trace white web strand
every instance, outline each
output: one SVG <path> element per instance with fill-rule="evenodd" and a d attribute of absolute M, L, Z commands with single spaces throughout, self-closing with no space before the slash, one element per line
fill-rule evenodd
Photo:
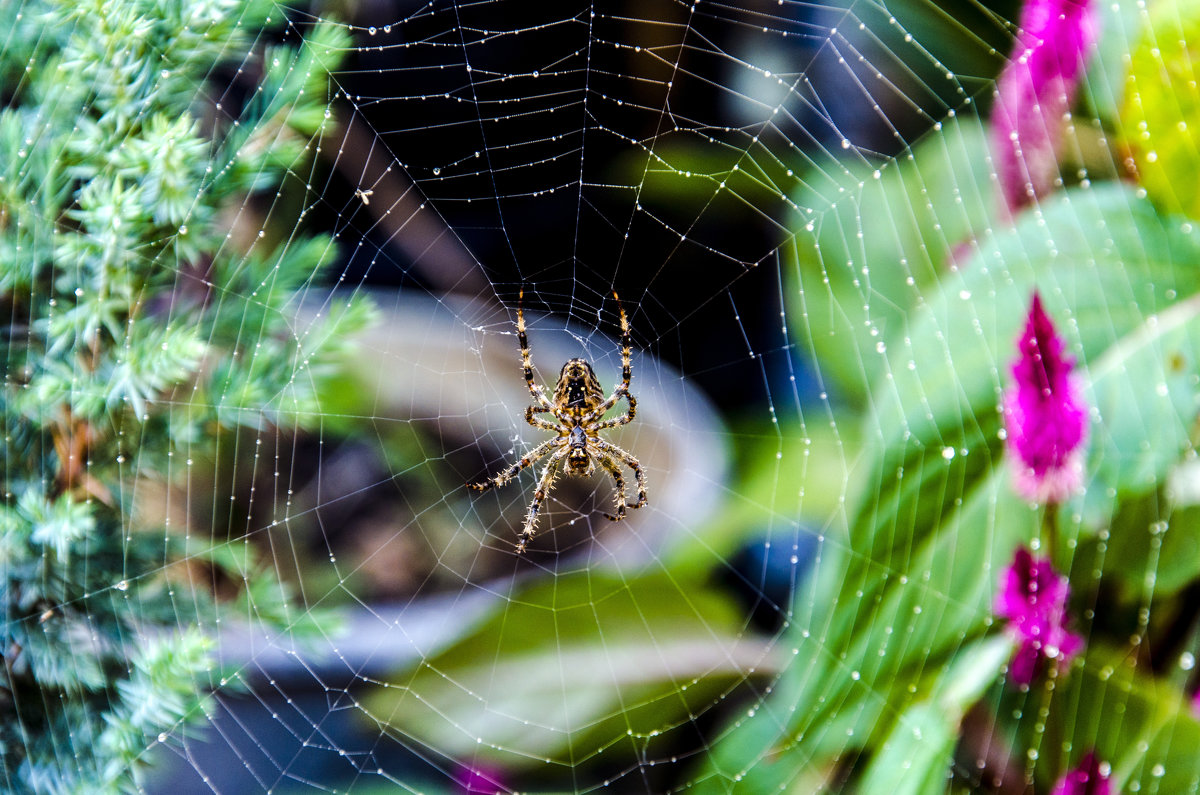
<path fill-rule="evenodd" d="M 495 31 L 465 30 L 460 16 L 447 31 L 458 29 L 460 41 L 444 40 L 441 34 L 398 46 L 405 48 L 462 50 L 461 66 L 466 82 L 455 92 L 454 101 L 474 108 L 475 123 L 481 128 L 478 150 L 423 166 L 410 161 L 423 155 L 417 151 L 408 156 L 387 144 L 389 129 L 375 130 L 379 138 L 370 139 L 369 150 L 357 173 L 347 175 L 357 179 L 355 201 L 335 210 L 348 223 L 338 235 L 345 241 L 359 228 L 350 223 L 352 217 L 368 216 L 371 225 L 361 230 L 369 235 L 380 226 L 389 232 L 379 246 L 410 239 L 404 227 L 430 211 L 424 200 L 415 206 L 407 197 L 414 191 L 428 196 L 434 208 L 438 207 L 442 184 L 450 186 L 455 178 L 465 178 L 482 188 L 476 195 L 447 195 L 441 199 L 442 205 L 477 201 L 485 203 L 554 194 L 575 185 L 577 200 L 573 239 L 578 241 L 585 225 L 581 215 L 592 201 L 586 191 L 616 188 L 620 193 L 622 186 L 607 179 L 597 181 L 586 174 L 586 136 L 612 137 L 648 155 L 642 177 L 633 187 L 635 198 L 643 194 L 649 169 L 660 168 L 676 174 L 679 170 L 661 157 L 657 150 L 682 128 L 733 155 L 732 171 L 737 171 L 758 157 L 760 140 L 768 135 L 788 135 L 771 119 L 782 111 L 783 119 L 802 133 L 807 126 L 790 109 L 797 99 L 799 111 L 830 123 L 830 113 L 803 70 L 784 77 L 744 60 L 729 58 L 730 67 L 747 70 L 758 78 L 787 86 L 776 106 L 761 109 L 771 114 L 763 124 L 742 130 L 716 128 L 700 119 L 684 120 L 672 113 L 666 100 L 658 106 L 641 108 L 669 123 L 657 125 L 655 137 L 632 136 L 596 120 L 586 108 L 591 101 L 610 110 L 614 102 L 621 107 L 626 102 L 585 83 L 582 109 L 573 101 L 560 104 L 555 95 L 520 89 L 512 92 L 514 108 L 480 98 L 481 91 L 511 79 L 522 79 L 532 88 L 537 80 L 555 75 L 556 62 L 544 63 L 541 68 L 515 75 L 473 66 L 466 35 L 482 36 L 480 41 L 532 31 L 536 28 Z M 404 293 L 394 301 L 395 321 L 381 325 L 385 337 L 363 340 L 359 354 L 367 371 L 384 378 L 361 377 L 360 384 L 371 390 L 369 425 L 376 427 L 380 443 L 388 445 L 388 434 L 381 428 L 396 423 L 441 427 L 462 423 L 478 439 L 497 439 L 494 449 L 509 461 L 534 441 L 519 419 L 520 408 L 528 401 L 516 369 L 516 347 L 508 312 L 480 323 L 478 309 L 442 302 L 426 301 Z M 635 528 L 632 534 L 621 533 L 621 543 L 606 542 L 607 534 L 588 542 L 595 549 L 584 556 L 587 565 L 608 566 L 605 559 L 616 554 L 615 560 L 658 560 L 663 546 L 671 536 L 685 535 L 723 499 L 731 498 L 722 450 L 731 442 L 702 399 L 690 393 L 685 381 L 643 352 L 634 357 L 634 392 L 639 398 L 639 422 L 623 436 L 625 446 L 641 456 L 651 474 L 652 501 L 648 512 L 628 521 Z M 443 520 L 451 495 L 423 494 L 406 517 L 393 517 L 392 537 L 366 553 L 356 568 L 368 567 L 374 559 L 388 556 L 388 546 L 411 536 L 423 540 L 434 560 L 433 570 L 441 584 L 434 588 L 434 579 L 418 585 L 415 595 L 421 600 L 396 614 L 367 604 L 352 584 L 356 569 L 353 563 L 342 563 L 331 552 L 327 565 L 336 576 L 337 591 L 368 610 L 362 633 L 376 639 L 356 653 L 343 651 L 345 641 L 331 639 L 333 647 L 360 685 L 384 681 L 370 671 L 386 674 L 388 666 L 400 666 L 406 654 L 428 659 L 438 650 L 436 635 L 428 639 L 414 622 L 428 610 L 429 603 L 440 604 L 448 597 L 435 597 L 438 591 L 449 593 L 450 605 L 440 608 L 466 623 L 476 608 L 467 608 L 467 597 L 479 586 L 471 571 L 479 556 L 459 548 L 478 546 L 482 551 L 511 544 L 514 520 L 528 501 L 528 483 L 497 495 L 498 507 L 488 511 L 489 521 L 482 521 L 481 506 L 459 515 L 447 534 L 435 529 Z M 533 350 L 541 381 L 549 386 L 557 364 L 577 354 L 608 365 L 604 383 L 613 383 L 614 345 L 610 337 L 596 338 L 594 330 L 602 325 L 603 309 L 570 286 L 564 291 L 539 287 L 526 276 L 525 284 L 532 297 L 552 308 L 561 307 L 580 321 L 579 329 L 551 335 L 530 311 Z M 575 128 L 581 144 L 562 151 L 558 135 L 539 135 L 513 143 L 487 134 L 488 125 L 515 121 L 527 112 L 523 106 L 550 103 L 557 113 L 583 110 L 578 116 L 584 126 Z M 727 188 L 727 180 L 701 176 L 701 195 L 709 196 L 686 223 L 662 217 L 636 200 L 625 217 L 623 238 L 635 243 L 639 237 L 636 222 L 639 215 L 674 236 L 675 242 L 663 261 L 683 254 L 708 210 Z M 669 84 L 682 77 L 707 80 L 682 65 L 681 58 L 691 52 L 727 57 L 715 43 L 689 31 L 685 22 L 681 39 L 687 42 L 683 47 L 647 48 L 646 53 L 671 67 L 671 79 L 657 83 L 664 97 L 669 96 Z M 356 110 L 367 114 L 372 104 L 387 105 L 399 103 L 419 109 L 412 119 L 421 119 L 420 107 L 434 99 L 425 89 L 420 69 L 415 73 L 392 74 L 410 88 L 387 97 L 365 98 L 356 94 L 352 99 Z M 814 153 L 819 161 L 801 153 L 788 176 L 793 177 L 801 164 L 818 177 L 839 179 L 833 154 L 819 139 L 800 135 L 788 143 L 788 157 L 797 156 L 797 144 Z M 563 156 L 578 157 L 579 170 L 573 182 L 537 183 L 520 176 L 502 186 L 497 178 L 530 172 Z M 356 493 L 330 494 L 325 484 L 305 508 L 286 498 L 281 506 L 284 513 L 273 520 L 286 526 L 301 521 L 306 513 L 334 509 L 337 503 L 356 497 Z M 861 64 L 866 60 L 855 45 L 834 28 L 806 25 L 800 34 L 814 42 L 823 40 L 840 63 L 848 56 Z M 594 534 L 595 517 L 552 497 L 548 535 L 559 532 L 562 514 L 572 517 L 565 524 L 585 526 L 584 541 Z M 259 785 L 269 787 L 304 777 L 290 769 L 298 757 L 272 757 L 265 746 L 258 751 L 279 769 L 275 779 L 256 771 L 257 760 L 242 759 L 247 768 L 255 769 Z M 270 640 L 263 649 L 248 648 L 255 669 L 269 671 L 291 659 L 299 662 L 312 652 L 289 652 L 274 663 L 281 640 Z M 363 54 L 371 53 L 371 36 L 400 35 L 435 12 L 429 7 L 410 16 L 366 31 Z M 319 728 L 314 722 L 312 735 L 287 730 L 302 747 L 315 744 L 329 752 L 336 751 L 336 738 L 320 738 Z M 732 294 L 727 295 L 732 311 L 726 315 L 736 334 L 746 341 L 751 361 L 756 358 Z M 637 305 L 630 307 L 638 340 L 645 346 L 667 329 L 637 327 Z M 752 265 L 754 261 L 732 256 L 713 243 L 699 243 L 704 252 L 735 264 Z M 768 192 L 793 210 L 804 210 L 790 201 L 791 185 L 768 185 Z M 442 262 L 421 263 L 426 252 L 418 251 L 412 256 L 420 273 L 428 278 L 437 271 Z M 279 688 L 259 689 L 252 688 L 264 706 L 285 695 Z M 396 158 L 382 173 L 367 166 L 377 153 Z M 311 604 L 318 604 L 336 593 L 324 593 L 306 585 L 305 598 Z M 570 253 L 583 268 L 595 269 L 598 265 L 577 247 Z M 623 245 L 615 266 L 618 281 L 626 260 L 637 261 Z M 350 704 L 355 700 L 342 688 L 325 686 L 326 693 Z M 663 276 L 651 284 L 651 290 L 670 290 L 669 280 L 659 264 L 656 269 Z M 371 663 L 380 651 L 398 645 L 399 651 L 390 652 L 386 666 Z M 619 658 L 608 658 L 608 673 L 615 681 L 621 677 Z M 759 217 L 784 232 L 770 211 L 754 208 Z M 349 753 L 348 763 L 370 773 L 368 761 Z M 387 187 L 405 174 L 416 179 L 416 186 Z M 769 383 L 761 355 L 754 366 L 764 387 Z M 735 663 L 738 669 L 747 672 L 763 662 L 762 658 Z M 588 48 L 622 44 L 589 37 Z M 713 284 L 713 297 L 733 282 L 728 277 Z M 800 411 L 799 392 L 784 397 L 787 404 Z M 510 238 L 504 212 L 499 215 L 501 238 Z M 300 665 L 319 682 L 325 677 L 312 669 L 313 662 Z M 577 539 L 559 550 L 566 554 L 581 548 Z M 774 424 L 776 409 L 767 389 L 768 412 Z M 425 452 L 425 464 L 435 463 L 441 452 Z M 320 477 L 323 485 L 333 475 L 325 462 Z M 370 491 L 382 484 L 369 481 L 357 491 Z M 247 540 L 258 533 L 250 524 L 242 534 Z M 372 256 L 367 270 L 379 269 L 379 257 Z M 389 314 L 388 299 L 379 295 L 377 299 Z M 411 463 L 416 470 L 423 466 L 419 454 Z M 428 748 L 427 758 L 436 759 L 438 748 Z M 719 358 L 711 365 L 720 368 L 728 360 Z M 638 706 L 634 703 L 621 703 L 623 711 Z M 781 515 L 784 528 L 795 520 Z M 337 163 L 341 163 L 346 149 L 341 146 Z M 581 790 L 596 785 L 580 781 Z M 402 217 L 399 221 L 388 219 L 393 212 Z M 847 138 L 841 135 L 842 150 L 847 148 Z M 503 589 L 490 598 L 505 598 Z M 804 86 L 807 96 L 799 95 L 798 86 Z M 400 478 L 406 472 L 395 471 L 392 478 Z M 731 354 L 718 350 L 718 357 L 727 357 Z M 828 420 L 836 433 L 836 419 Z M 487 704 L 487 694 L 476 694 Z M 487 738 L 480 738 L 484 744 L 495 744 Z M 453 772 L 445 762 L 441 763 L 448 773 Z M 468 726 L 460 725 L 460 731 L 469 732 Z M 388 733 L 381 723 L 377 730 Z M 293 565 L 304 567 L 303 559 Z M 509 156 L 516 149 L 516 160 Z M 484 586 L 485 593 L 495 586 Z"/>

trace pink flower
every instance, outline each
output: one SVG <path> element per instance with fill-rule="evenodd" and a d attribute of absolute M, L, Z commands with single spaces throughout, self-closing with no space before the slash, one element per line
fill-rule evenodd
<path fill-rule="evenodd" d="M 995 615 L 1008 620 L 1008 632 L 1019 641 L 1020 645 L 1009 667 L 1009 677 L 1018 684 L 1031 684 L 1042 658 L 1067 663 L 1083 646 L 1083 638 L 1065 629 L 1066 604 L 1069 593 L 1067 579 L 1056 574 L 1049 559 L 1034 557 L 1028 549 L 1021 547 L 1016 550 L 1013 561 L 1003 574 L 994 607 Z"/>
<path fill-rule="evenodd" d="M 1058 172 L 1058 159 L 1064 123 L 1074 102 L 1078 83 L 1098 34 L 1097 15 L 1091 0 L 1029 0 L 1023 8 L 1011 58 L 998 79 L 996 100 L 991 117 L 992 148 L 1005 211 L 1011 215 L 1052 189 Z"/>
<path fill-rule="evenodd" d="M 1112 787 L 1108 777 L 1109 773 L 1107 764 L 1102 764 L 1093 752 L 1088 752 L 1080 761 L 1076 767 L 1066 773 L 1059 779 L 1051 795 L 1111 795 Z"/>
<path fill-rule="evenodd" d="M 463 764 L 459 769 L 455 777 L 459 792 L 465 795 L 494 795 L 511 791 L 504 781 L 504 776 L 498 768 L 485 765 L 468 766 Z"/>
<path fill-rule="evenodd" d="M 1039 503 L 1061 502 L 1081 485 L 1083 470 L 1083 448 L 1087 438 L 1087 407 L 1071 374 L 1074 361 L 1063 353 L 1064 344 L 1042 307 L 1039 295 L 1034 292 L 1025 327 L 1018 341 L 1019 356 L 1011 370 L 1016 383 L 1004 393 L 1003 411 L 1009 460 L 1013 468 L 1013 487 L 1024 499 Z"/>

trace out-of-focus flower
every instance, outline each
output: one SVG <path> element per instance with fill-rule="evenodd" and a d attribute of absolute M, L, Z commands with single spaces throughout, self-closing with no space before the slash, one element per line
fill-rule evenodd
<path fill-rule="evenodd" d="M 1064 344 L 1043 308 L 1039 295 L 1034 292 L 1025 327 L 1018 341 L 1019 355 L 1011 370 L 1016 383 L 1006 391 L 1003 402 L 1003 414 L 1014 488 L 1025 499 L 1040 503 L 1061 502 L 1081 484 L 1083 469 L 1083 448 L 1087 438 L 1087 408 L 1071 372 L 1074 361 L 1063 353 Z"/>
<path fill-rule="evenodd" d="M 459 792 L 465 795 L 494 795 L 511 791 L 504 781 L 504 777 L 500 770 L 494 767 L 477 764 L 473 766 L 462 766 L 455 777 Z"/>
<path fill-rule="evenodd" d="M 1021 547 L 1016 550 L 1013 561 L 1003 574 L 994 607 L 997 616 L 1008 620 L 1008 632 L 1021 643 L 1009 667 L 1009 679 L 1019 684 L 1031 684 L 1042 658 L 1067 663 L 1083 646 L 1083 638 L 1070 632 L 1065 628 L 1066 606 L 1069 590 L 1066 578 L 1056 574 L 1049 559 L 1035 557 L 1028 549 Z"/>
<path fill-rule="evenodd" d="M 1094 753 L 1089 751 L 1080 761 L 1076 767 L 1066 772 L 1058 781 L 1051 795 L 1112 795 L 1112 786 L 1108 777 L 1109 773 L 1108 765 L 1101 763 Z"/>
<path fill-rule="evenodd" d="M 1028 0 L 1023 9 L 1011 58 L 998 79 L 996 100 L 991 116 L 992 149 L 1002 196 L 1002 208 L 1010 215 L 1050 191 L 1059 172 L 1058 157 L 1064 125 L 1074 101 L 1078 84 L 1098 34 L 1097 14 L 1091 0 Z"/>
<path fill-rule="evenodd" d="M 1200 721 L 1200 688 L 1194 694 L 1191 703 L 1191 710 L 1193 715 Z"/>

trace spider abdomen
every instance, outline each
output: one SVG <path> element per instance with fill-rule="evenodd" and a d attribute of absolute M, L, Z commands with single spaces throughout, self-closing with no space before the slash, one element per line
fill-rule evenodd
<path fill-rule="evenodd" d="M 570 409 L 589 410 L 604 402 L 604 392 L 590 364 L 584 359 L 576 358 L 568 361 L 563 367 L 555 389 L 554 400 L 556 405 Z"/>

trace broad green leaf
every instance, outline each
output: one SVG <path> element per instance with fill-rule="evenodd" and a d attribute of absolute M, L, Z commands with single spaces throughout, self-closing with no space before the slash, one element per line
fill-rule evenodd
<path fill-rule="evenodd" d="M 883 743 L 877 756 L 868 768 L 862 787 L 863 792 L 886 792 L 892 795 L 923 795 L 944 792 L 954 749 L 957 741 L 958 716 L 949 715 L 935 704 L 921 703 L 909 708 L 899 720 L 892 734 Z"/>
<path fill-rule="evenodd" d="M 925 305 L 887 352 L 886 376 L 875 394 L 879 432 L 887 449 L 903 449 L 899 442 L 910 438 L 933 445 L 946 430 L 960 428 L 978 414 L 995 408 L 1009 379 L 1008 369 L 1016 354 L 1015 339 L 1025 319 L 1033 289 L 1040 290 L 1046 309 L 1084 368 L 1119 338 L 1200 286 L 1197 269 L 1179 266 L 1200 261 L 1200 234 L 1183 219 L 1162 219 L 1148 201 L 1121 184 L 1064 191 L 1047 200 L 1039 213 L 1025 213 L 1016 225 L 982 241 L 978 253 L 932 295 L 925 295 Z"/>
<path fill-rule="evenodd" d="M 832 752 L 847 741 L 824 730 L 831 705 L 845 712 L 849 703 L 879 701 L 888 704 L 879 718 L 858 722 L 852 733 L 863 741 L 894 719 L 896 710 L 917 698 L 931 686 L 928 679 L 952 661 L 966 642 L 982 633 L 990 623 L 992 599 L 1001 573 L 1019 544 L 1028 543 L 1037 531 L 1037 514 L 1012 494 L 1004 470 L 1000 470 L 965 497 L 964 507 L 946 518 L 932 544 L 916 549 L 903 569 L 886 569 L 869 560 L 852 559 L 829 621 L 830 627 L 822 641 L 827 656 L 838 662 L 826 677 L 813 678 L 814 689 L 802 694 L 791 729 L 796 735 L 817 733 L 813 740 L 823 753 Z"/>
<path fill-rule="evenodd" d="M 1102 364 L 1104 352 L 1178 299 L 1193 294 L 1200 285 L 1200 269 L 1178 266 L 1200 260 L 1200 235 L 1181 219 L 1161 219 L 1147 200 L 1137 198 L 1128 187 L 1113 185 L 1063 192 L 1043 206 L 1041 215 L 1026 214 L 1016 226 L 983 242 L 977 255 L 929 298 L 902 337 L 893 341 L 884 378 L 874 397 L 875 412 L 863 436 L 876 439 L 878 454 L 871 476 L 877 488 L 872 501 L 864 502 L 852 530 L 852 544 L 866 555 L 886 561 L 891 554 L 903 556 L 920 535 L 938 528 L 938 519 L 962 495 L 967 482 L 994 464 L 1000 453 L 998 404 L 1011 381 L 1009 369 L 1016 355 L 1015 340 L 1024 321 L 1032 291 L 1038 289 L 1085 381 L 1096 378 L 1099 413 L 1106 427 L 1095 433 L 1093 467 L 1130 464 L 1129 451 L 1144 447 L 1144 440 L 1127 437 L 1147 430 L 1149 421 L 1125 423 L 1127 413 L 1141 411 L 1124 393 L 1110 403 L 1109 392 L 1141 388 L 1126 376 L 1109 380 L 1105 374 L 1125 363 Z M 1119 434 L 1126 451 L 1122 459 L 1106 446 L 1109 433 Z M 1127 365 L 1148 373 L 1154 367 L 1140 359 Z M 1126 415 L 1112 417 L 1118 428 L 1103 419 L 1119 407 Z M 1153 420 L 1155 427 L 1177 423 L 1179 419 Z"/>
<path fill-rule="evenodd" d="M 821 765 L 854 749 L 869 747 L 891 734 L 908 709 L 934 698 L 952 698 L 966 706 L 991 675 L 971 662 L 975 650 L 985 647 L 1006 660 L 993 644 L 1012 649 L 1007 638 L 978 639 L 989 626 L 994 589 L 1016 546 L 1035 534 L 1037 514 L 1012 495 L 1003 469 L 975 487 L 961 509 L 948 517 L 934 544 L 917 551 L 904 571 L 886 570 L 853 555 L 843 570 L 841 591 L 830 606 L 796 631 L 797 654 L 753 719 L 740 718 L 737 733 L 714 747 L 706 774 L 717 780 L 735 770 L 750 791 L 771 791 L 787 781 L 796 766 Z"/>
<path fill-rule="evenodd" d="M 794 287 L 788 310 L 797 333 L 808 340 L 823 375 L 839 397 L 860 406 L 886 368 L 883 354 L 927 293 L 947 271 L 947 263 L 970 250 L 955 251 L 985 225 L 992 202 L 985 133 L 978 120 L 964 119 L 945 123 L 904 158 L 879 171 L 859 165 L 850 168 L 836 191 L 824 186 L 799 193 L 795 201 L 801 206 L 829 208 L 821 217 L 799 231 L 786 253 L 792 259 Z"/>
<path fill-rule="evenodd" d="M 1135 2 L 1096 3 L 1100 31 L 1095 52 L 1091 56 L 1087 76 L 1080 86 L 1080 94 L 1095 113 L 1108 126 L 1117 124 L 1129 65 L 1129 55 L 1137 43 L 1144 14 L 1144 7 Z"/>
<path fill-rule="evenodd" d="M 953 608 L 931 625 L 915 621 L 907 654 L 919 661 L 962 640 L 954 636 L 986 617 L 990 607 L 984 598 L 1018 542 L 1029 542 L 1037 533 L 1036 515 L 1010 494 L 999 459 L 998 418 L 1000 346 L 1010 347 L 1022 320 L 1035 271 L 1023 262 L 991 275 L 978 259 L 930 300 L 907 339 L 916 367 L 891 366 L 894 375 L 878 396 L 881 463 L 875 473 L 878 499 L 865 504 L 852 529 L 850 556 L 840 602 L 859 602 L 834 614 L 828 642 L 848 649 L 848 660 L 880 658 L 877 679 L 885 680 L 905 665 L 881 653 L 889 639 L 880 635 L 907 609 L 931 610 L 943 593 Z M 1196 401 L 1182 372 L 1176 383 L 1162 374 L 1169 361 L 1195 361 L 1186 331 L 1192 298 L 1147 321 L 1135 300 L 1136 270 L 1164 275 L 1193 245 L 1184 232 L 1161 225 L 1148 206 L 1123 189 L 1073 192 L 1071 202 L 1061 206 L 1053 240 L 1060 253 L 1045 262 L 1041 280 L 1059 287 L 1056 318 L 1078 318 L 1078 325 L 1060 322 L 1062 333 L 1083 349 L 1084 374 L 1096 378 L 1090 393 L 1100 417 L 1091 469 L 1097 473 L 1094 490 L 1121 492 L 1120 484 L 1135 476 L 1137 489 L 1161 477 L 1182 452 Z M 1146 231 L 1144 240 L 1125 238 L 1102 259 L 1088 256 L 1083 228 L 1096 225 L 1128 227 L 1131 220 Z M 1020 227 L 995 242 L 1003 263 L 1016 259 L 1014 251 L 1038 250 L 1024 238 L 1037 232 Z M 927 594 L 922 589 L 965 559 L 975 559 L 959 580 L 949 576 Z M 980 545 L 963 540 L 980 534 L 991 542 L 990 557 L 978 558 Z M 973 484 L 985 471 L 994 473 L 985 489 Z M 1155 408 L 1153 420 L 1144 416 L 1145 407 L 1175 400 Z M 1070 302 L 1061 296 L 1071 286 Z"/>
<path fill-rule="evenodd" d="M 1038 780 L 1047 788 L 1091 748 L 1100 759 L 1111 764 L 1115 792 L 1193 793 L 1200 781 L 1200 726 L 1179 686 L 1155 676 L 1136 662 L 1135 654 L 1095 645 L 1070 671 L 1065 682 L 1060 681 L 1051 692 L 1035 688 L 1027 694 L 1007 694 L 996 713 L 1001 727 L 1001 742 L 1036 750 Z M 1014 726 L 1012 715 L 1022 716 Z"/>
<path fill-rule="evenodd" d="M 1196 363 L 1200 361 L 1200 297 L 1193 296 L 1153 316 L 1104 353 L 1089 372 L 1093 380 L 1087 395 L 1096 412 L 1088 468 L 1089 478 L 1084 498 L 1068 508 L 1079 513 L 1084 535 L 1103 531 L 1107 552 L 1101 557 L 1104 577 L 1122 601 L 1132 603 L 1169 596 L 1200 576 L 1200 535 L 1197 531 L 1196 492 L 1187 482 L 1195 477 L 1195 467 L 1187 463 L 1195 452 L 1193 434 L 1200 401 L 1195 384 Z"/>
<path fill-rule="evenodd" d="M 1099 561 L 1101 568 L 1101 579 L 1119 603 L 1133 609 L 1152 602 L 1159 603 L 1177 592 L 1200 576 L 1200 506 L 1174 507 L 1164 494 L 1156 491 L 1121 501 L 1113 517 L 1109 531 L 1100 538 L 1084 540 L 1076 558 Z M 1103 543 L 1103 551 L 1097 549 Z"/>
<path fill-rule="evenodd" d="M 370 716 L 453 757 L 486 757 L 510 767 L 548 762 L 577 765 L 598 754 L 635 754 L 666 738 L 755 672 L 766 675 L 779 668 L 778 654 L 769 641 L 746 632 L 739 614 L 718 594 L 697 583 L 681 581 L 662 569 L 629 580 L 596 568 L 536 582 L 511 595 L 494 615 L 447 649 L 421 661 L 414 669 L 399 672 L 366 700 Z"/>
<path fill-rule="evenodd" d="M 1012 651 L 1012 644 L 1006 638 L 996 637 L 978 643 L 963 652 L 952 666 L 946 669 L 935 687 L 932 697 L 912 706 L 898 719 L 892 732 L 881 744 L 870 764 L 859 787 L 861 792 L 886 792 L 892 795 L 918 795 L 944 792 L 958 739 L 958 729 L 965 711 L 980 697 L 987 686 L 993 683 Z"/>
<path fill-rule="evenodd" d="M 1088 396 L 1099 416 L 1093 440 L 1094 485 L 1102 487 L 1091 491 L 1110 489 L 1126 492 L 1145 492 L 1164 480 L 1167 471 L 1190 446 L 1190 435 L 1200 403 L 1195 374 L 1200 363 L 1200 296 L 1193 296 L 1149 317 L 1106 352 L 1090 369 L 1092 388 Z"/>
<path fill-rule="evenodd" d="M 618 161 L 620 178 L 641 184 L 643 202 L 653 205 L 662 203 L 661 211 L 671 213 L 682 211 L 691 213 L 690 218 L 711 208 L 727 213 L 748 210 L 758 215 L 766 209 L 784 206 L 787 191 L 797 181 L 788 165 L 760 144 L 747 151 L 743 145 L 728 145 L 718 140 L 698 141 L 694 136 L 668 132 L 659 141 L 651 154 L 632 153 Z"/>
<path fill-rule="evenodd" d="M 820 535 L 832 538 L 831 543 L 844 547 L 846 533 L 845 496 L 857 486 L 852 470 L 859 446 L 851 416 L 835 414 L 831 421 L 815 423 L 780 422 L 777 435 L 765 435 L 750 427 L 733 429 L 737 440 L 731 446 L 736 457 L 732 471 L 740 473 L 723 510 L 695 532 L 704 542 L 680 544 L 671 553 L 670 566 L 679 571 L 711 566 L 714 551 L 731 556 L 746 542 L 747 531 L 783 529 L 784 533 L 793 533 L 797 527 L 820 528 Z"/>
<path fill-rule="evenodd" d="M 1193 362 L 1189 319 L 1198 276 L 1178 265 L 1200 260 L 1200 242 L 1182 220 L 1160 220 L 1149 203 L 1121 185 L 1065 191 L 1016 224 L 980 242 L 974 258 L 924 298 L 905 331 L 892 337 L 863 437 L 875 460 L 860 468 L 863 500 L 853 524 L 836 598 L 798 629 L 800 655 L 775 686 L 782 703 L 762 705 L 763 722 L 741 720 L 739 734 L 754 723 L 753 744 L 717 743 L 708 773 L 715 781 L 735 770 L 750 790 L 769 790 L 787 782 L 787 766 L 821 764 L 859 748 L 872 749 L 927 699 L 939 673 L 990 627 L 995 585 L 1018 544 L 1028 544 L 1038 536 L 1042 513 L 1013 495 L 1003 463 L 998 408 L 1032 290 L 1037 286 L 1079 366 L 1097 417 L 1089 469 L 1100 492 L 1111 479 L 1115 495 L 1159 481 L 1183 451 L 1194 406 L 1182 369 L 1178 383 L 1170 379 L 1171 362 Z M 787 714 L 786 730 L 770 722 Z"/>

